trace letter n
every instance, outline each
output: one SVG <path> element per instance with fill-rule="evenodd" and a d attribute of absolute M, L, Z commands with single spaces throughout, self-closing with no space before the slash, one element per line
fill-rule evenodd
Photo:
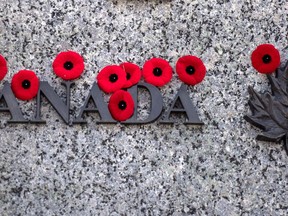
<path fill-rule="evenodd" d="M 62 99 L 59 96 L 48 83 L 47 81 L 41 81 L 40 83 L 39 90 L 37 96 L 37 100 L 36 117 L 30 122 L 39 123 L 45 123 L 45 121 L 41 119 L 41 98 L 42 94 L 46 98 L 61 117 L 67 125 L 68 123 L 69 125 L 69 121 L 70 101 L 70 89 L 71 87 L 74 83 L 70 81 L 66 81 L 62 83 L 66 88 L 66 103 L 64 103 Z"/>

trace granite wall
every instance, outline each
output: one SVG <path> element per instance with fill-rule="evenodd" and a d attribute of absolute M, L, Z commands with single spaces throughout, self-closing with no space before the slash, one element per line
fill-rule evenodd
<path fill-rule="evenodd" d="M 269 91 L 267 78 L 253 70 L 250 60 L 251 52 L 261 43 L 272 43 L 280 50 L 283 65 L 288 58 L 287 37 L 288 5 L 285 0 L 255 0 L 251 1 L 227 0 L 166 0 L 161 1 L 151 0 L 140 1 L 126 0 L 72 0 L 62 1 L 0 0 L 0 53 L 8 60 L 9 72 L 0 85 L 6 81 L 10 82 L 13 74 L 22 69 L 33 69 L 42 81 L 47 81 L 64 98 L 65 92 L 61 85 L 61 79 L 53 73 L 51 65 L 56 55 L 61 51 L 72 50 L 79 52 L 84 57 L 86 68 L 84 74 L 76 81 L 71 93 L 71 116 L 78 113 L 100 69 L 109 64 L 118 64 L 124 61 L 131 61 L 141 65 L 153 56 L 167 59 L 174 68 L 178 58 L 187 54 L 197 55 L 203 60 L 207 68 L 207 75 L 202 83 L 194 87 L 189 87 L 189 92 L 204 127 L 184 125 L 181 119 L 173 125 L 163 125 L 158 122 L 144 125 L 96 124 L 97 114 L 86 115 L 87 124 L 70 126 L 65 124 L 48 102 L 44 100 L 42 112 L 47 124 L 8 124 L 9 114 L 1 113 L 0 128 L 0 215 L 233 215 L 286 215 L 288 211 L 287 199 L 288 195 L 288 158 L 281 144 L 257 141 L 255 137 L 261 132 L 246 122 L 242 116 L 250 113 L 247 103 L 249 98 L 247 89 L 250 85 L 260 92 Z M 169 106 L 181 84 L 175 72 L 172 81 L 160 89 L 163 95 L 165 110 Z M 27 102 L 18 101 L 26 118 L 31 118 L 35 113 L 35 100 Z M 143 94 L 140 98 L 141 115 L 146 116 L 147 95 Z"/>

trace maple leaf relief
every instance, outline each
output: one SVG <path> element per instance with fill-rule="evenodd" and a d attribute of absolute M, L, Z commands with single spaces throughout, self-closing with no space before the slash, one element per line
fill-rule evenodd
<path fill-rule="evenodd" d="M 282 140 L 287 154 L 288 154 L 288 95 L 287 91 L 288 83 L 288 60 L 284 68 L 277 68 L 275 75 L 267 75 L 269 82 L 271 86 L 271 93 L 266 93 L 262 95 L 258 94 L 250 85 L 248 90 L 250 98 L 248 103 L 252 113 L 252 115 L 247 115 L 244 117 L 248 122 L 257 127 L 263 130 L 263 133 L 258 135 L 257 138 L 259 140 L 277 142 L 281 142 Z"/>

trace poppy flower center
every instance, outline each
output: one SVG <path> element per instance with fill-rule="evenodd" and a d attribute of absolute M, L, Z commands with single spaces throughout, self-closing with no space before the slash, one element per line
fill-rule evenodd
<path fill-rule="evenodd" d="M 267 54 L 262 57 L 262 61 L 266 64 L 270 63 L 272 59 L 270 55 Z"/>
<path fill-rule="evenodd" d="M 115 82 L 119 79 L 118 78 L 117 74 L 111 74 L 109 77 L 110 82 L 114 83 Z"/>
<path fill-rule="evenodd" d="M 22 86 L 25 90 L 26 89 L 30 88 L 31 84 L 29 80 L 26 80 L 22 81 Z"/>
<path fill-rule="evenodd" d="M 68 61 L 64 63 L 64 68 L 67 70 L 71 70 L 73 67 L 73 63 L 69 61 Z"/>
<path fill-rule="evenodd" d="M 126 74 L 126 78 L 128 81 L 131 77 L 131 74 L 129 73 Z"/>
<path fill-rule="evenodd" d="M 195 72 L 195 68 L 192 66 L 187 66 L 186 68 L 186 72 L 190 75 L 194 74 Z"/>
<path fill-rule="evenodd" d="M 155 69 L 154 67 L 153 74 L 158 77 L 162 75 L 162 70 L 160 68 L 156 67 Z"/>
<path fill-rule="evenodd" d="M 118 106 L 120 110 L 124 110 L 127 106 L 126 102 L 122 100 L 118 103 Z"/>

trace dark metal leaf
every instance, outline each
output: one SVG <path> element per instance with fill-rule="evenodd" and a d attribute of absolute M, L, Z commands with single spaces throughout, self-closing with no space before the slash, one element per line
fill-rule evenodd
<path fill-rule="evenodd" d="M 278 80 L 281 87 L 282 88 L 286 90 L 287 93 L 288 91 L 287 92 L 288 86 L 288 61 L 287 61 L 285 66 L 281 68 L 278 68 L 276 71 L 276 77 Z"/>
<path fill-rule="evenodd" d="M 288 90 L 288 60 L 284 68 L 278 68 L 276 72 L 276 76 L 271 75 L 267 75 L 271 88 L 272 94 L 268 93 L 261 95 L 256 92 L 252 87 L 249 87 L 248 90 L 250 97 L 248 104 L 249 104 L 252 114 L 244 117 L 248 122 L 257 127 L 263 130 L 262 134 L 257 136 L 257 139 L 260 140 L 278 142 L 284 139 L 284 145 L 288 155 L 287 137 L 288 139 Z"/>
<path fill-rule="evenodd" d="M 272 94 L 275 98 L 277 100 L 283 104 L 284 106 L 288 106 L 288 102 L 287 97 L 288 97 L 287 90 L 286 86 L 284 86 L 279 79 L 271 75 L 267 75 L 268 78 L 271 85 L 271 88 Z"/>

